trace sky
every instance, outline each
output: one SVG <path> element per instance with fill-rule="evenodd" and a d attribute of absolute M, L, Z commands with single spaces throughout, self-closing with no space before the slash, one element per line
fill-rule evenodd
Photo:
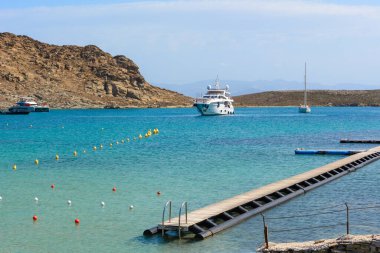
<path fill-rule="evenodd" d="M 43 42 L 59 45 L 85 45 L 92 44 L 113 55 L 126 55 L 138 64 L 143 75 L 150 83 L 181 85 L 215 78 L 217 74 L 221 80 L 255 81 L 260 80 L 282 80 L 303 82 L 304 62 L 308 63 L 308 80 L 325 85 L 344 88 L 346 84 L 355 84 L 359 90 L 361 85 L 380 89 L 380 1 L 370 0 L 330 0 L 186 0 L 127 1 L 119 0 L 68 0 L 64 1 L 30 0 L 0 0 L 0 32 L 9 32 L 19 35 L 26 35 Z"/>

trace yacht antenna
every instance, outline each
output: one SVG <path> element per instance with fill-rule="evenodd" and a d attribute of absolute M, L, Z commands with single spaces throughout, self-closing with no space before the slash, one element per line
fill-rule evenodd
<path fill-rule="evenodd" d="M 215 82 L 215 88 L 218 89 L 220 88 L 219 83 L 220 85 L 219 80 L 219 79 L 218 74 Z"/>

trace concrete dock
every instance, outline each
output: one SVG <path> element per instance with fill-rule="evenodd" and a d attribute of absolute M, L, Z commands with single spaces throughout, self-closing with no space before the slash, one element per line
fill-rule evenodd
<path fill-rule="evenodd" d="M 178 217 L 167 220 L 163 220 L 166 215 L 164 210 L 162 222 L 155 226 L 144 231 L 144 236 L 153 235 L 159 232 L 163 234 L 167 231 L 177 231 L 180 238 L 182 233 L 193 233 L 197 239 L 204 239 L 239 223 L 251 217 L 291 199 L 326 183 L 338 178 L 366 165 L 380 158 L 380 146 L 368 150 L 342 159 L 312 170 L 250 191 L 188 213 L 182 212 Z"/>

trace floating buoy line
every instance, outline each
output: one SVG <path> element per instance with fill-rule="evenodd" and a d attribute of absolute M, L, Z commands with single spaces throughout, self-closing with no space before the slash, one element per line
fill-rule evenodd
<path fill-rule="evenodd" d="M 112 148 L 114 142 L 116 145 L 120 144 L 129 143 L 132 138 L 133 141 L 142 140 L 144 135 L 145 138 L 149 138 L 153 135 L 159 134 L 158 128 L 154 128 L 153 130 L 149 129 L 145 134 L 140 134 L 131 138 L 127 137 L 118 141 L 110 142 L 109 146 Z M 77 150 L 83 150 L 83 154 L 87 153 L 86 149 L 79 149 L 72 151 L 72 158 L 67 158 L 63 159 L 73 161 L 77 160 L 80 156 Z M 49 162 L 49 160 L 41 160 L 36 158 L 34 161 L 34 165 L 38 168 L 38 167 L 46 162 Z M 92 152 L 103 150 L 104 146 L 101 144 L 97 146 L 97 145 L 92 146 Z M 58 162 L 62 162 L 60 155 L 57 152 L 55 156 L 52 160 Z M 33 222 L 38 222 L 39 218 L 36 213 L 32 217 Z M 105 209 L 106 204 L 104 201 L 100 201 L 100 207 Z M 74 221 L 75 225 L 81 224 L 79 218 L 75 218 Z M 40 201 L 38 197 L 34 197 L 34 201 L 36 205 L 39 205 L 39 201 Z M 12 166 L 12 170 L 15 171 L 18 169 L 17 164 L 14 163 Z M 72 201 L 67 199 L 67 206 L 72 207 Z M 50 187 L 53 191 L 56 187 L 55 184 L 51 184 Z M 129 205 L 129 210 L 133 210 L 135 208 L 134 205 Z M 112 189 L 112 192 L 116 192 L 117 189 L 115 185 Z M 162 192 L 157 191 L 155 196 L 160 196 Z M 0 202 L 4 201 L 3 200 L 3 196 L 0 196 Z M 105 128 L 100 129 L 103 131 Z M 30 129 L 32 126 L 30 124 Z M 64 126 L 61 127 L 64 128 Z"/>
<path fill-rule="evenodd" d="M 132 140 L 136 141 L 137 140 L 142 140 L 144 135 L 145 139 L 146 138 L 152 137 L 150 136 L 159 134 L 159 132 L 158 128 L 154 128 L 153 130 L 149 129 L 145 134 L 141 134 L 141 133 L 138 135 L 133 137 Z M 130 142 L 130 138 L 128 137 L 124 138 L 119 141 L 111 142 L 109 143 L 109 147 L 112 148 L 114 143 L 117 145 L 126 143 Z M 102 143 L 98 146 L 94 145 L 92 148 L 93 151 L 102 150 L 104 147 Z M 74 150 L 72 154 L 75 158 L 80 156 L 77 150 Z M 61 163 L 60 155 L 56 152 L 55 159 L 56 161 L 60 161 Z M 40 164 L 40 160 L 36 158 L 33 163 L 38 166 L 40 165 Z M 13 163 L 12 168 L 15 172 L 17 169 L 17 165 Z M 82 149 L 83 151 L 83 155 L 87 153 L 86 149 Z M 43 160 L 45 161 L 41 161 L 43 163 L 49 160 Z M 105 128 L 101 128 L 102 132 Z M 68 160 L 67 158 L 64 160 Z M 64 128 L 63 125 L 62 128 Z"/>
<path fill-rule="evenodd" d="M 32 217 L 33 222 L 35 222 L 39 219 L 37 215 L 35 213 Z M 74 221 L 75 225 L 79 225 L 80 223 L 80 222 L 79 218 L 75 218 Z M 67 200 L 66 204 L 70 207 L 72 206 L 72 202 L 71 200 Z M 100 207 L 103 208 L 106 206 L 105 202 L 103 201 L 100 202 Z M 39 198 L 37 197 L 35 197 L 34 200 L 36 204 L 39 204 Z M 129 205 L 129 210 L 132 211 L 135 207 L 134 205 Z M 162 193 L 159 191 L 156 192 L 157 196 L 158 196 Z M 55 187 L 54 183 L 53 185 L 52 183 L 51 188 L 54 189 Z M 112 191 L 116 191 L 116 187 L 114 187 L 113 186 Z M 4 199 L 2 198 L 4 197 L 0 196 L 0 202 Z"/>

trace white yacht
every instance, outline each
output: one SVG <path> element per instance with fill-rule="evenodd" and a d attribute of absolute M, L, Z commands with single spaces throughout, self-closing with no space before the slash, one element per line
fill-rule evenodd
<path fill-rule="evenodd" d="M 9 108 L 9 111 L 20 112 L 26 112 L 24 111 L 33 112 L 49 112 L 49 107 L 45 104 L 39 105 L 33 98 L 29 97 L 21 97 L 19 101 L 13 106 Z"/>
<path fill-rule="evenodd" d="M 208 85 L 207 88 L 207 93 L 201 97 L 194 100 L 194 105 L 202 115 L 225 115 L 234 114 L 233 100 L 230 94 L 228 85 L 227 84 L 223 90 L 220 86 L 218 78 L 215 82 L 214 86 Z"/>
<path fill-rule="evenodd" d="M 304 83 L 304 104 L 299 106 L 299 112 L 302 113 L 310 113 L 311 111 L 310 105 L 309 107 L 307 104 L 307 96 L 306 79 L 306 63 L 305 61 L 305 66 Z"/>

